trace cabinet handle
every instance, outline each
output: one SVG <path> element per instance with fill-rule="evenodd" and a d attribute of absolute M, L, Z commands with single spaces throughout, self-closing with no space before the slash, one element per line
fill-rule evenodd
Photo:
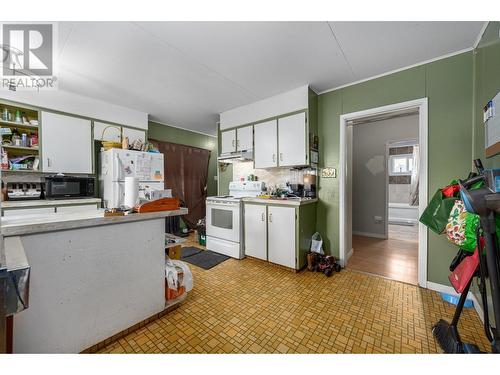
<path fill-rule="evenodd" d="M 276 156 L 274 153 L 272 157 L 273 162 L 276 162 Z"/>
<path fill-rule="evenodd" d="M 280 161 L 283 161 L 283 155 L 284 154 L 280 153 Z"/>
<path fill-rule="evenodd" d="M 273 223 L 272 222 L 272 213 L 269 213 L 269 222 Z"/>
<path fill-rule="evenodd" d="M 261 217 L 261 221 L 265 221 L 265 216 L 264 212 L 262 212 Z"/>
<path fill-rule="evenodd" d="M 50 158 L 47 158 L 47 166 L 50 167 Z"/>
<path fill-rule="evenodd" d="M 233 138 L 232 142 L 232 146 L 235 147 L 235 141 Z"/>

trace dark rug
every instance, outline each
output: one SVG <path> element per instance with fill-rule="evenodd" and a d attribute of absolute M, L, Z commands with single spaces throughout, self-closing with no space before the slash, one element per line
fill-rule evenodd
<path fill-rule="evenodd" d="M 205 250 L 197 253 L 186 258 L 182 257 L 182 260 L 189 263 L 204 269 L 207 270 L 225 261 L 230 258 L 230 257 L 210 251 L 211 250 Z"/>
<path fill-rule="evenodd" d="M 183 260 L 188 257 L 192 256 L 201 252 L 202 250 L 196 247 L 184 247 L 183 249 L 182 247 L 181 260 Z"/>

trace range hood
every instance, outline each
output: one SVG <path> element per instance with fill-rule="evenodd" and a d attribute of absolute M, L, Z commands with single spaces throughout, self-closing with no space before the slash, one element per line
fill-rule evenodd
<path fill-rule="evenodd" d="M 240 151 L 229 153 L 221 154 L 217 159 L 219 162 L 230 163 L 241 161 L 249 161 L 253 160 L 253 150 L 242 150 L 244 151 Z"/>

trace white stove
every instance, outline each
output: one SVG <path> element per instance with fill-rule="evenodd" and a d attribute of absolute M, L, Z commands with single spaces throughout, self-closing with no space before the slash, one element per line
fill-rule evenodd
<path fill-rule="evenodd" d="M 250 181 L 244 181 L 240 182 L 234 181 L 229 184 L 230 195 L 209 197 L 206 200 L 206 226 L 207 240 L 206 245 L 207 249 L 238 259 L 244 258 L 243 234 L 243 218 L 241 214 L 242 209 L 241 198 L 246 197 L 255 197 L 261 194 L 265 187 L 264 182 Z"/>

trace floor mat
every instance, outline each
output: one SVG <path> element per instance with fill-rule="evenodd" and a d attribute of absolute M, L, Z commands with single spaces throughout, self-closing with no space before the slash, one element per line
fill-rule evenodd
<path fill-rule="evenodd" d="M 225 261 L 230 258 L 230 257 L 210 251 L 211 250 L 205 250 L 193 255 L 186 258 L 182 258 L 184 261 L 204 269 L 207 270 Z"/>
<path fill-rule="evenodd" d="M 188 257 L 190 257 L 199 253 L 203 250 L 202 249 L 195 247 L 183 247 L 182 250 L 181 259 L 183 260 Z"/>

